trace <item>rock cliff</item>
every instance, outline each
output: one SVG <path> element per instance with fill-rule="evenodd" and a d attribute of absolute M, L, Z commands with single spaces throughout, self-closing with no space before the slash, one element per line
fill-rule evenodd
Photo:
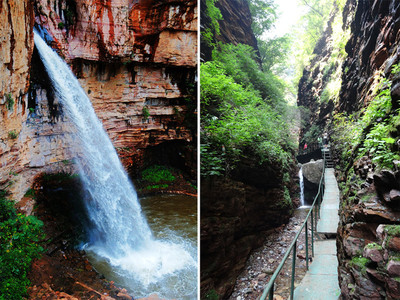
<path fill-rule="evenodd" d="M 257 40 L 253 34 L 251 26 L 252 20 L 250 10 L 247 1 L 243 0 L 220 0 L 215 3 L 216 7 L 220 10 L 223 18 L 219 23 L 221 33 L 215 36 L 215 41 L 227 43 L 231 43 L 236 45 L 240 43 L 252 46 L 258 52 Z M 203 29 L 210 27 L 210 18 L 205 14 L 206 0 L 201 0 L 201 25 Z M 211 54 L 212 50 L 211 47 L 202 41 L 201 44 L 201 58 L 206 61 L 211 60 Z"/>
<path fill-rule="evenodd" d="M 221 299 L 227 298 L 232 292 L 237 278 L 245 266 L 246 261 L 253 250 L 262 245 L 267 231 L 280 226 L 289 220 L 293 204 L 290 197 L 295 195 L 297 186 L 292 178 L 298 177 L 295 165 L 290 165 L 290 175 L 284 175 L 280 165 L 273 165 L 266 163 L 261 164 L 251 157 L 242 157 L 235 168 L 225 177 L 214 177 L 202 178 L 201 193 L 201 297 L 207 299 L 218 294 Z M 214 36 L 214 42 L 251 45 L 258 52 L 257 42 L 251 28 L 251 16 L 247 1 L 243 0 L 220 0 L 215 3 L 216 7 L 220 9 L 223 19 L 219 21 L 220 29 L 220 34 Z M 201 22 L 202 30 L 209 28 L 211 21 L 205 11 L 207 1 L 201 0 Z M 202 40 L 201 45 L 201 57 L 203 61 L 211 60 L 211 47 Z"/>
<path fill-rule="evenodd" d="M 196 101 L 197 1 L 156 1 L 146 0 L 134 1 L 112 0 L 106 1 L 52 0 L 20 1 L 16 2 L 4 0 L 0 8 L 2 24 L 7 24 L 2 29 L 0 73 L 2 80 L 0 133 L 1 143 L 0 162 L 2 166 L 0 173 L 0 184 L 12 183 L 11 190 L 17 200 L 31 184 L 30 180 L 35 173 L 46 171 L 58 171 L 72 168 L 70 155 L 68 151 L 69 125 L 62 113 L 62 109 L 53 95 L 38 55 L 33 50 L 33 26 L 46 35 L 48 41 L 69 64 L 92 101 L 95 110 L 124 162 L 125 166 L 133 172 L 147 162 L 169 163 L 193 175 L 196 170 L 195 144 L 196 140 Z"/>
<path fill-rule="evenodd" d="M 284 186 L 291 186 L 290 195 L 299 194 L 295 183 L 291 180 L 285 184 L 281 173 L 272 166 L 257 166 L 249 161 L 237 168 L 237 175 L 232 178 L 202 180 L 201 200 L 201 291 L 204 297 L 213 289 L 222 299 L 226 298 L 232 293 L 237 277 L 243 269 L 251 251 L 262 245 L 267 231 L 280 226 L 288 221 L 292 207 L 292 201 Z M 297 173 L 293 167 L 291 177 L 295 177 Z"/>

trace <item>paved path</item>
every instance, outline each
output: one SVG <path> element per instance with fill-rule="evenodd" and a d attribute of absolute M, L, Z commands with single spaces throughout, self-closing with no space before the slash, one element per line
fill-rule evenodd
<path fill-rule="evenodd" d="M 322 202 L 320 210 L 320 219 L 317 225 L 317 233 L 327 233 L 336 234 L 339 220 L 338 209 L 339 211 L 339 191 L 336 179 L 334 175 L 334 168 L 325 168 L 325 191 Z"/>
<path fill-rule="evenodd" d="M 312 263 L 308 271 L 298 287 L 294 290 L 294 300 L 337 300 L 340 295 L 340 290 L 338 282 L 338 275 L 337 271 L 338 263 L 337 259 L 336 238 L 327 240 L 315 241 L 314 248 L 315 255 Z M 318 221 L 317 228 L 318 233 L 336 234 L 339 219 L 338 215 L 339 203 L 339 192 L 333 168 L 327 168 L 325 171 L 325 192 L 321 206 L 321 219 Z"/>

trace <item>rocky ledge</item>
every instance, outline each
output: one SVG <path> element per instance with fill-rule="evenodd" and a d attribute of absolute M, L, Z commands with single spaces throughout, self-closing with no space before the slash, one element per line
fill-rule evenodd
<path fill-rule="evenodd" d="M 385 171 L 375 174 L 369 173 L 360 180 L 354 176 L 349 190 L 342 195 L 342 205 L 340 215 L 340 224 L 337 237 L 339 258 L 339 271 L 340 283 L 343 299 L 400 299 L 400 265 L 399 261 L 400 253 L 400 209 L 400 172 Z"/>

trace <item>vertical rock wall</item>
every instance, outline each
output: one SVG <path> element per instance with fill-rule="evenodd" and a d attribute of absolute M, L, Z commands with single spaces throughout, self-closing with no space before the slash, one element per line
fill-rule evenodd
<path fill-rule="evenodd" d="M 203 178 L 201 188 L 201 298 L 211 297 L 217 293 L 222 300 L 229 297 L 233 290 L 237 278 L 243 269 L 252 250 L 261 246 L 268 231 L 287 222 L 291 214 L 292 202 L 288 193 L 292 196 L 298 193 L 296 184 L 289 178 L 285 179 L 280 166 L 275 166 L 265 163 L 261 165 L 250 157 L 242 157 L 238 165 L 227 178 Z M 258 52 L 257 42 L 251 27 L 252 20 L 247 0 L 219 0 L 214 4 L 220 9 L 223 19 L 219 22 L 221 34 L 214 36 L 215 41 L 226 43 L 251 45 Z M 205 11 L 207 1 L 201 0 L 201 21 L 202 31 L 209 27 L 211 22 Z M 211 60 L 211 47 L 202 41 L 201 48 L 201 58 L 205 61 Z M 291 165 L 290 178 L 297 177 L 296 167 Z"/>
<path fill-rule="evenodd" d="M 0 94 L 1 104 L 0 137 L 1 141 L 0 164 L 0 185 L 12 183 L 9 188 L 18 200 L 30 185 L 34 174 L 46 171 L 70 171 L 72 167 L 68 144 L 71 138 L 68 123 L 62 113 L 62 109 L 53 95 L 49 81 L 37 54 L 33 52 L 33 24 L 40 31 L 45 33 L 49 43 L 68 62 L 92 101 L 96 112 L 110 136 L 126 167 L 132 170 L 142 167 L 146 160 L 156 163 L 169 163 L 183 169 L 193 176 L 196 171 L 196 74 L 197 52 L 197 1 L 160 1 L 142 0 L 138 1 L 118 0 L 98 1 L 60 0 L 11 1 L 3 0 L 0 8 L 2 28 L 0 75 L 2 87 Z M 11 108 L 8 104 L 10 94 L 14 102 Z"/>

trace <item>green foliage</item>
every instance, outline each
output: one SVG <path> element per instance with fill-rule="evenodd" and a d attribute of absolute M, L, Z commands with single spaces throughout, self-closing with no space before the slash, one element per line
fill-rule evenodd
<path fill-rule="evenodd" d="M 322 136 L 322 131 L 318 125 L 313 124 L 310 128 L 303 136 L 301 143 L 313 144 L 317 144 L 318 142 L 318 138 Z"/>
<path fill-rule="evenodd" d="M 31 267 L 32 259 L 39 257 L 43 250 L 39 243 L 44 237 L 42 230 L 43 223 L 33 216 L 26 216 L 17 212 L 12 201 L 6 199 L 3 191 L 0 197 L 0 299 L 22 299 L 26 294 L 26 289 L 30 282 L 26 276 Z"/>
<path fill-rule="evenodd" d="M 287 104 L 284 100 L 284 95 L 283 93 L 285 85 L 283 81 L 281 80 L 271 72 L 263 72 L 260 68 L 256 61 L 256 55 L 254 49 L 248 45 L 238 44 L 240 45 L 225 44 L 219 43 L 219 49 L 213 51 L 213 60 L 219 62 L 219 66 L 223 69 L 224 74 L 232 78 L 237 83 L 254 92 L 259 93 L 262 99 L 268 99 L 270 104 L 276 104 L 282 112 Z"/>
<path fill-rule="evenodd" d="M 11 93 L 7 93 L 9 94 L 6 94 L 6 106 L 9 111 L 12 111 L 14 106 L 15 102 L 13 98 Z"/>
<path fill-rule="evenodd" d="M 400 72 L 400 64 L 394 64 L 392 67 L 391 73 L 395 75 L 399 74 Z"/>
<path fill-rule="evenodd" d="M 284 36 L 275 38 L 264 41 L 265 40 L 258 40 L 258 46 L 263 69 L 267 72 L 271 70 L 275 71 L 275 74 L 284 72 L 287 68 L 287 59 L 289 55 L 289 50 L 292 42 L 289 34 Z"/>
<path fill-rule="evenodd" d="M 277 18 L 276 5 L 274 0 L 248 0 L 250 10 L 252 18 L 252 30 L 257 39 L 262 35 L 262 34 L 270 29 L 273 25 Z"/>
<path fill-rule="evenodd" d="M 219 0 L 206 0 L 206 14 L 210 19 L 210 27 L 208 27 L 204 28 L 201 32 L 201 36 L 205 43 L 210 46 L 214 46 L 215 45 L 213 41 L 214 40 L 214 36 L 220 34 L 220 31 L 219 20 L 222 20 L 222 15 L 220 11 L 215 5 L 215 3 Z"/>
<path fill-rule="evenodd" d="M 25 197 L 31 196 L 29 197 L 35 197 L 35 190 L 31 188 L 29 188 L 26 192 L 24 196 Z"/>
<path fill-rule="evenodd" d="M 204 300 L 218 300 L 219 298 L 219 296 L 217 292 L 213 289 L 209 291 L 208 291 L 204 298 Z"/>
<path fill-rule="evenodd" d="M 150 114 L 149 110 L 147 106 L 144 106 L 142 109 L 143 120 L 148 120 L 148 119 L 150 115 Z"/>
<path fill-rule="evenodd" d="M 163 189 L 168 187 L 170 185 L 166 184 L 162 184 L 158 185 L 154 185 L 146 186 L 145 188 L 146 190 L 159 189 Z"/>
<path fill-rule="evenodd" d="M 366 155 L 370 156 L 374 164 L 381 168 L 394 169 L 393 160 L 400 160 L 400 155 L 395 149 L 396 140 L 390 135 L 396 131 L 396 127 L 400 124 L 400 116 L 398 111 L 392 112 L 391 86 L 391 82 L 383 77 L 379 76 L 375 79 L 377 83 L 375 91 L 376 97 L 360 112 L 361 117 L 356 114 L 349 116 L 338 114 L 334 117 L 334 132 L 331 136 L 337 148 L 342 154 L 342 159 L 346 161 L 355 153 L 357 156 L 353 159 L 358 159 Z M 395 71 L 397 66 L 392 67 Z"/>
<path fill-rule="evenodd" d="M 386 225 L 384 228 L 385 232 L 390 236 L 393 236 L 400 237 L 400 225 Z"/>
<path fill-rule="evenodd" d="M 65 24 L 63 22 L 59 22 L 58 25 L 58 29 L 64 30 L 63 29 L 65 28 Z"/>
<path fill-rule="evenodd" d="M 358 257 L 353 257 L 353 259 L 349 262 L 349 266 L 357 268 L 362 274 L 366 274 L 367 265 L 371 262 L 370 259 L 363 257 L 359 256 L 361 257 L 356 256 Z"/>
<path fill-rule="evenodd" d="M 300 3 L 307 11 L 299 20 L 294 33 L 297 37 L 294 48 L 295 49 L 294 55 L 296 58 L 296 73 L 294 81 L 294 84 L 297 85 L 303 73 L 305 66 L 307 66 L 313 57 L 313 51 L 325 27 L 325 23 L 329 18 L 329 14 L 333 7 L 334 0 L 301 0 Z"/>
<path fill-rule="evenodd" d="M 284 118 L 287 106 L 283 96 L 283 84 L 271 73 L 263 73 L 255 60 L 254 50 L 247 45 L 226 45 L 220 44 L 220 49 L 213 52 L 214 61 L 203 63 L 201 67 L 201 108 L 202 114 L 201 118 L 202 124 L 201 174 L 205 176 L 218 176 L 229 173 L 239 159 L 246 155 L 256 155 L 260 164 L 267 162 L 276 164 L 286 168 L 290 159 L 290 151 L 295 147 Z"/>
<path fill-rule="evenodd" d="M 8 133 L 8 138 L 11 139 L 16 139 L 18 137 L 18 133 L 14 130 L 10 131 Z"/>
<path fill-rule="evenodd" d="M 383 249 L 382 246 L 376 243 L 370 243 L 365 246 L 367 249 L 374 249 L 381 250 Z"/>
<path fill-rule="evenodd" d="M 201 175 L 204 176 L 221 176 L 225 173 L 225 169 L 223 165 L 225 160 L 225 153 L 223 152 L 218 153 L 217 151 L 213 151 L 210 144 L 201 144 L 200 152 L 201 164 L 200 162 L 201 171 Z"/>
<path fill-rule="evenodd" d="M 154 165 L 142 171 L 142 179 L 146 181 L 154 183 L 158 183 L 162 181 L 167 182 L 173 181 L 175 180 L 175 176 L 173 176 L 171 172 L 167 167 L 158 165 Z"/>
<path fill-rule="evenodd" d="M 258 91 L 235 83 L 232 77 L 225 75 L 225 71 L 219 62 L 208 62 L 201 65 L 201 75 L 202 123 L 204 130 L 202 137 L 202 166 L 204 164 L 203 175 L 207 166 L 215 165 L 215 168 L 207 171 L 209 175 L 219 175 L 223 170 L 222 166 L 233 162 L 246 152 L 257 154 L 260 164 L 267 161 L 276 163 L 285 167 L 290 156 L 287 151 L 295 146 L 291 144 L 286 124 L 270 105 L 264 102 L 260 97 Z M 226 152 L 225 156 L 221 155 L 223 148 Z M 219 157 L 214 160 L 214 156 Z"/>

